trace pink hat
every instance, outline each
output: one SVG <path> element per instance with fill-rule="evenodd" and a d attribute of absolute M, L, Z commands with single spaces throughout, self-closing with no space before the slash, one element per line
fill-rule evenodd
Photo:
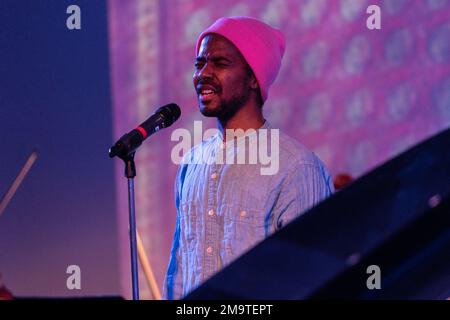
<path fill-rule="evenodd" d="M 241 53 L 254 73 L 259 85 L 263 102 L 267 99 L 269 89 L 278 74 L 281 64 L 281 60 L 284 54 L 285 48 L 285 40 L 283 34 L 278 30 L 256 19 L 248 17 L 226 17 L 219 19 L 215 22 L 207 29 L 201 33 L 197 41 L 196 48 L 196 54 L 198 54 L 202 40 L 206 35 L 211 33 L 218 34 L 228 39 Z"/>

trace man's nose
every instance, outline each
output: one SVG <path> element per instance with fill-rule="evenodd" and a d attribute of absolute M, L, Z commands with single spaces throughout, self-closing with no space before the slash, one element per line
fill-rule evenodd
<path fill-rule="evenodd" d="M 199 80 L 205 79 L 212 78 L 213 72 L 212 68 L 210 63 L 205 63 L 201 69 L 197 70 L 196 75 Z"/>

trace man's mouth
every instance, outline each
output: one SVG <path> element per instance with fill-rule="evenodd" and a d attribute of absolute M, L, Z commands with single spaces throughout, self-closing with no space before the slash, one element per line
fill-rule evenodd
<path fill-rule="evenodd" d="M 200 99 L 203 103 L 204 102 L 208 101 L 214 97 L 217 93 L 216 89 L 210 86 L 201 86 L 197 91 Z"/>
<path fill-rule="evenodd" d="M 200 96 L 201 98 L 205 98 L 210 97 L 215 94 L 215 91 L 207 89 L 208 90 L 204 90 L 200 91 Z"/>

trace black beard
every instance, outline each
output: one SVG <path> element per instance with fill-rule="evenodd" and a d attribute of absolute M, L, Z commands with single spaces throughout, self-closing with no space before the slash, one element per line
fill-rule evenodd
<path fill-rule="evenodd" d="M 222 101 L 220 105 L 216 109 L 212 110 L 201 110 L 202 115 L 209 117 L 215 117 L 222 123 L 226 123 L 230 119 L 246 104 L 250 97 L 250 94 L 241 94 L 243 95 L 233 97 L 229 100 L 225 101 Z"/>

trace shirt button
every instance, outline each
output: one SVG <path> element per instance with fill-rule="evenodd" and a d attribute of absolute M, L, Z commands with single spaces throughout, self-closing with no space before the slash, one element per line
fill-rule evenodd
<path fill-rule="evenodd" d="M 211 176 L 212 181 L 213 180 L 216 180 L 218 175 L 216 174 L 218 173 L 213 173 Z"/>
<path fill-rule="evenodd" d="M 225 143 L 221 143 L 220 146 L 220 147 L 222 150 L 226 148 L 226 144 Z"/>
<path fill-rule="evenodd" d="M 240 216 L 243 217 L 245 217 L 247 214 L 247 212 L 243 210 L 240 212 Z"/>
<path fill-rule="evenodd" d="M 214 210 L 212 209 L 211 209 L 208 211 L 208 215 L 211 216 L 215 215 L 214 214 Z"/>
<path fill-rule="evenodd" d="M 212 247 L 208 247 L 206 250 L 208 254 L 211 254 L 213 252 L 213 248 Z"/>

